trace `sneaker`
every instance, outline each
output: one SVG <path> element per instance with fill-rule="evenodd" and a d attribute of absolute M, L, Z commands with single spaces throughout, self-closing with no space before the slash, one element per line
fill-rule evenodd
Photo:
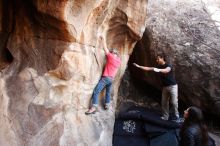
<path fill-rule="evenodd" d="M 92 107 L 87 111 L 85 113 L 86 115 L 95 114 L 96 112 L 96 107 L 92 106 L 94 107 Z"/>
<path fill-rule="evenodd" d="M 175 119 L 170 121 L 172 121 L 180 124 L 184 122 L 184 118 L 179 118 Z"/>
<path fill-rule="evenodd" d="M 163 116 L 160 118 L 163 120 L 167 120 L 165 121 L 169 120 Z"/>

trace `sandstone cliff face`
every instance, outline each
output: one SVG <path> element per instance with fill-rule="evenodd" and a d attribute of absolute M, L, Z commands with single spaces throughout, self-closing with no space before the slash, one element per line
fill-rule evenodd
<path fill-rule="evenodd" d="M 129 57 L 136 42 L 142 37 L 145 27 L 147 0 L 141 0 L 137 1 L 129 0 L 62 0 L 50 1 L 40 0 L 32 0 L 28 1 L 14 0 L 13 1 L 1 0 L 0 6 L 0 82 L 0 145 L 9 146 L 71 146 L 75 145 L 84 146 L 111 146 L 116 102 L 117 98 L 117 92 L 121 77 L 123 74 Z M 114 90 L 112 93 L 112 104 L 109 112 L 103 111 L 101 100 L 99 111 L 96 115 L 90 116 L 85 116 L 84 112 L 87 110 L 93 90 L 101 75 L 105 61 L 105 56 L 100 44 L 97 34 L 102 34 L 106 39 L 109 48 L 117 48 L 120 53 L 122 64 L 114 82 Z"/>
<path fill-rule="evenodd" d="M 179 85 L 179 98 L 189 105 L 193 104 L 202 107 L 207 112 L 211 113 L 220 117 L 220 76 L 219 78 L 220 68 L 219 64 L 220 58 L 220 41 L 219 43 L 220 35 L 220 22 L 219 24 L 220 16 L 220 5 L 219 1 L 215 0 L 208 1 L 204 0 L 200 1 L 169 0 L 154 0 L 148 2 L 148 17 L 146 30 L 142 39 L 136 46 L 132 55 L 131 60 L 147 66 L 155 66 L 155 55 L 159 52 L 165 52 L 168 58 L 168 62 L 173 64 L 175 71 L 175 75 Z M 160 88 L 158 85 L 158 77 L 153 73 L 145 73 L 136 69 L 132 68 L 132 73 L 146 81 L 155 87 Z"/>

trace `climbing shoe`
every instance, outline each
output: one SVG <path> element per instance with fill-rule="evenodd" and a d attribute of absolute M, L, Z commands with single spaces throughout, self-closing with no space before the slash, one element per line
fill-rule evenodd
<path fill-rule="evenodd" d="M 86 115 L 95 114 L 96 112 L 96 107 L 92 106 L 94 107 L 92 107 L 87 111 L 85 113 Z"/>
<path fill-rule="evenodd" d="M 104 107 L 105 110 L 108 110 L 110 105 L 109 104 L 105 104 Z"/>

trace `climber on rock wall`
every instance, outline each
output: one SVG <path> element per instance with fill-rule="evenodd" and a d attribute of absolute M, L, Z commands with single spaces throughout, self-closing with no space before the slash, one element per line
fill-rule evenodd
<path fill-rule="evenodd" d="M 111 95 L 111 89 L 113 80 L 120 66 L 121 62 L 118 52 L 116 49 L 111 49 L 109 52 L 109 49 L 107 47 L 106 42 L 103 36 L 100 36 L 106 56 L 106 62 L 105 66 L 104 71 L 101 78 L 95 88 L 93 92 L 92 99 L 92 104 L 91 108 L 87 111 L 85 113 L 86 115 L 93 114 L 96 112 L 98 104 L 98 97 L 101 91 L 105 88 L 106 88 L 105 99 L 105 103 L 104 107 L 106 111 L 109 108 Z"/>

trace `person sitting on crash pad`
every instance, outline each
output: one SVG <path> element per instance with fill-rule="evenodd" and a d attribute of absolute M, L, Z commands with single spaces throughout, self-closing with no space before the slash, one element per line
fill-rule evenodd
<path fill-rule="evenodd" d="M 188 109 L 184 111 L 184 119 L 185 119 L 180 130 L 180 138 L 181 138 L 180 142 L 180 146 L 208 146 L 208 134 L 206 125 L 204 123 L 202 111 L 198 107 L 192 106 L 188 108 Z"/>

